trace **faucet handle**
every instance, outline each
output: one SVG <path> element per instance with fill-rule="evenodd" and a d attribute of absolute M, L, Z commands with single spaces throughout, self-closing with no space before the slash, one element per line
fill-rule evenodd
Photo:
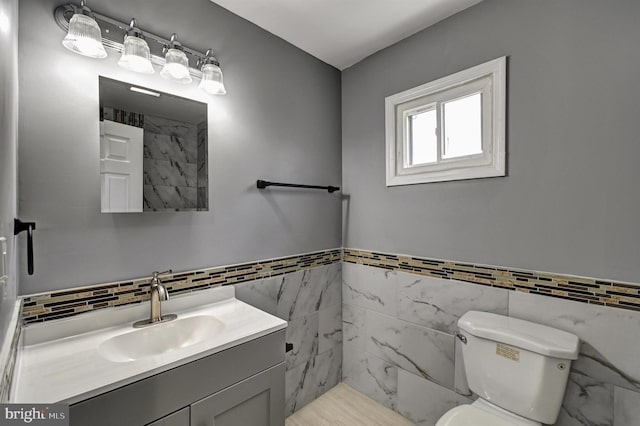
<path fill-rule="evenodd" d="M 153 278 L 157 278 L 161 276 L 170 274 L 173 272 L 172 269 L 169 269 L 169 270 L 162 272 L 155 271 L 151 274 L 153 274 Z"/>
<path fill-rule="evenodd" d="M 158 279 L 162 276 L 164 276 L 172 273 L 172 269 L 169 269 L 169 270 L 162 272 L 154 271 L 152 274 L 153 276 L 151 280 L 151 284 L 158 284 L 160 283 L 160 279 Z"/>

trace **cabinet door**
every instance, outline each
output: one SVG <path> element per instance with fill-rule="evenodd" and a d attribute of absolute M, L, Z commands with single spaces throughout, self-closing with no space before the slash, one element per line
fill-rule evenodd
<path fill-rule="evenodd" d="M 151 423 L 146 426 L 189 426 L 190 417 L 189 414 L 189 407 L 185 407 L 185 408 Z"/>
<path fill-rule="evenodd" d="M 284 389 L 285 367 L 283 363 L 273 367 L 201 400 L 191 405 L 191 426 L 284 426 Z"/>

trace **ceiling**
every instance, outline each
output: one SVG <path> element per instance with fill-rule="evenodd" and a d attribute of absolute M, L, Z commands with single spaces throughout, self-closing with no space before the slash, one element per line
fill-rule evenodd
<path fill-rule="evenodd" d="M 375 52 L 386 47 L 460 11 L 480 2 L 482 0 L 240 0 L 211 0 L 221 6 L 261 27 L 325 62 L 341 70 L 354 64 Z"/>

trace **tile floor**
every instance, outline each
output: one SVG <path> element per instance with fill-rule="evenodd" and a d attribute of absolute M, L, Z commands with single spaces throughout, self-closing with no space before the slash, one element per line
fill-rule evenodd
<path fill-rule="evenodd" d="M 369 398 L 343 383 L 339 384 L 286 419 L 286 426 L 406 426 L 412 426 L 412 422 L 395 412 Z"/>

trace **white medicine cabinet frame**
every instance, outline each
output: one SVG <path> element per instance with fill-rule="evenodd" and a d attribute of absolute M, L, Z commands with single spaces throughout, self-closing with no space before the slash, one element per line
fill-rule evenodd
<path fill-rule="evenodd" d="M 506 58 L 505 56 L 385 98 L 386 158 L 386 186 L 393 186 L 500 176 L 505 176 L 506 76 Z"/>

